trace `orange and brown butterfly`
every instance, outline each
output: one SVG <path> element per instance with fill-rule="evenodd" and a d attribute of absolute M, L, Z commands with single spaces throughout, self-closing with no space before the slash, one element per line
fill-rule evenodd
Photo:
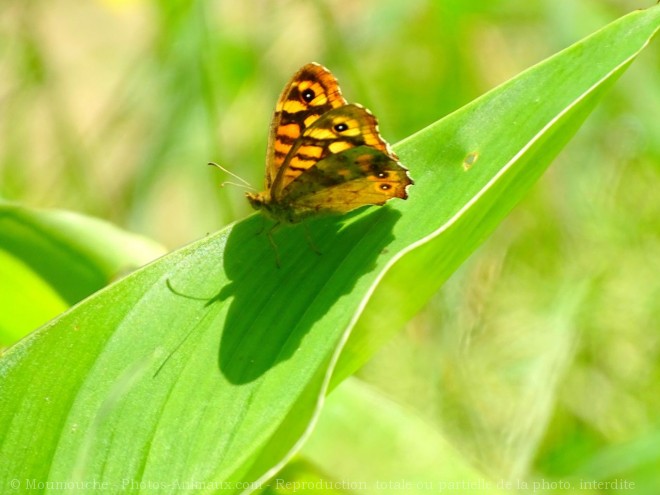
<path fill-rule="evenodd" d="M 259 193 L 247 193 L 248 202 L 256 209 L 262 211 L 278 223 L 294 223 L 313 215 L 323 213 L 344 213 L 365 205 L 381 205 L 391 198 L 407 199 L 407 189 L 413 182 L 406 169 L 379 133 L 376 119 L 370 111 L 357 104 L 348 104 L 341 94 L 337 80 L 328 69 L 316 63 L 309 63 L 298 71 L 284 89 L 277 103 L 270 130 L 267 154 L 266 175 L 266 190 Z"/>

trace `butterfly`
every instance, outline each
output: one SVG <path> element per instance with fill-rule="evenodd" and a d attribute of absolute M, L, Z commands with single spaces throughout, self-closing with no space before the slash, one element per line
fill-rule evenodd
<path fill-rule="evenodd" d="M 325 213 L 345 213 L 365 205 L 381 205 L 393 197 L 407 199 L 407 188 L 413 184 L 407 170 L 379 133 L 376 118 L 370 111 L 358 104 L 349 104 L 343 97 L 337 80 L 328 69 L 316 63 L 309 63 L 296 72 L 279 97 L 271 125 L 267 150 L 265 191 L 257 193 L 247 193 L 247 198 L 252 207 L 262 211 L 276 222 L 276 226 L 282 223 L 295 223 L 314 215 Z"/>

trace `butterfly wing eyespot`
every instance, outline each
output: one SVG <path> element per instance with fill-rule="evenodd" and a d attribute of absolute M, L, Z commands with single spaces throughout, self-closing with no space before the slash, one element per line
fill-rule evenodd
<path fill-rule="evenodd" d="M 307 103 L 311 103 L 314 99 L 316 95 L 314 91 L 308 88 L 308 89 L 303 90 L 300 94 L 303 101 Z"/>

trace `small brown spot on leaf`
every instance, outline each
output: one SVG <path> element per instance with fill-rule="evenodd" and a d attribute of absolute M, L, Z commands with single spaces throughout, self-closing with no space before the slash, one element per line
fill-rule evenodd
<path fill-rule="evenodd" d="M 463 161 L 463 167 L 466 171 L 470 169 L 474 165 L 477 160 L 480 154 L 476 151 L 472 152 L 470 152 L 465 158 Z"/>

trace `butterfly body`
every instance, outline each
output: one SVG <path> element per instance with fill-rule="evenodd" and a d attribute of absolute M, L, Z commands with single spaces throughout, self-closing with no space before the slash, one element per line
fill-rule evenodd
<path fill-rule="evenodd" d="M 396 155 L 379 135 L 376 118 L 365 108 L 356 104 L 348 104 L 341 94 L 337 80 L 327 69 L 318 64 L 312 63 L 304 66 L 296 73 L 279 98 L 270 131 L 266 170 L 266 188 L 263 192 L 246 194 L 250 204 L 277 222 L 284 223 L 296 223 L 310 216 L 325 213 L 344 213 L 364 205 L 381 205 L 393 197 L 407 199 L 407 188 L 413 183 Z"/>

